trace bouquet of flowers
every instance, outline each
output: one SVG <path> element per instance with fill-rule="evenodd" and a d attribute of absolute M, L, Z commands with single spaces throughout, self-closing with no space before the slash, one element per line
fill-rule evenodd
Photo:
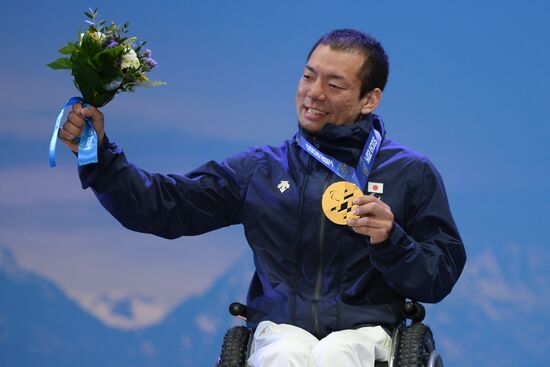
<path fill-rule="evenodd" d="M 72 98 L 64 107 L 77 102 L 82 102 L 97 107 L 102 107 L 112 100 L 117 93 L 125 91 L 133 92 L 136 86 L 152 87 L 167 84 L 159 81 L 151 81 L 144 75 L 156 67 L 157 63 L 151 56 L 151 50 L 143 47 L 147 42 L 137 43 L 137 37 L 127 37 L 128 27 L 128 21 L 121 26 L 112 22 L 108 26 L 105 20 L 97 21 L 98 11 L 90 9 L 85 12 L 89 26 L 85 32 L 79 32 L 77 42 L 70 42 L 58 51 L 64 56 L 47 65 L 53 69 L 69 69 L 73 77 L 74 84 L 81 93 L 83 98 Z M 55 143 L 53 136 L 50 146 L 50 165 L 55 167 Z M 59 115 L 54 134 L 56 140 L 59 128 L 59 124 L 64 108 Z M 86 146 L 81 142 L 80 148 L 84 149 Z M 93 127 L 89 122 L 90 127 L 94 134 Z M 86 130 L 82 138 L 85 138 Z"/>
<path fill-rule="evenodd" d="M 137 38 L 126 36 L 128 29 L 128 22 L 121 26 L 114 23 L 107 25 L 105 20 L 97 21 L 97 9 L 85 12 L 89 26 L 85 33 L 80 33 L 77 42 L 69 42 L 67 46 L 61 48 L 58 52 L 71 57 L 62 57 L 47 65 L 53 69 L 70 69 L 76 86 L 82 94 L 84 101 L 96 107 L 105 106 L 118 92 L 127 91 L 133 92 L 136 86 L 144 86 L 149 87 L 166 84 L 161 82 L 152 82 L 144 75 L 157 66 L 157 62 L 151 58 L 151 50 L 142 48 L 147 42 L 137 43 Z"/>

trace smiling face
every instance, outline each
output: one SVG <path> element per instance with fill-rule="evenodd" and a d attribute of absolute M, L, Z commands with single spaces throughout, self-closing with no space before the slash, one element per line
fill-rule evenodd
<path fill-rule="evenodd" d="M 360 99 L 361 82 L 359 75 L 365 57 L 359 53 L 338 51 L 334 50 L 329 46 L 320 44 L 312 53 L 305 67 L 297 89 L 296 100 L 297 115 L 301 126 L 311 134 L 315 134 L 328 122 L 338 125 L 352 124 L 358 120 L 361 114 L 367 114 L 373 111 L 378 104 L 379 98 L 373 101 L 373 93 L 377 96 L 380 91 L 377 87 Z"/>

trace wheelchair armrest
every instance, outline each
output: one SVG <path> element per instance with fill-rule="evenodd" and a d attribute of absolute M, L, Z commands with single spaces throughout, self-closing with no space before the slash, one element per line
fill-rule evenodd
<path fill-rule="evenodd" d="M 246 321 L 247 319 L 247 307 L 244 305 L 238 302 L 233 302 L 229 307 L 229 313 L 234 316 L 241 319 Z"/>
<path fill-rule="evenodd" d="M 426 312 L 424 306 L 414 301 L 410 301 L 412 302 L 407 302 L 403 304 L 402 310 L 402 314 L 406 319 L 410 319 L 414 323 L 420 322 L 424 320 Z"/>

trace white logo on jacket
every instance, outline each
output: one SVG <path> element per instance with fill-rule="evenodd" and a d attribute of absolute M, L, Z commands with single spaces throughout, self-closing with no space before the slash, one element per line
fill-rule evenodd
<path fill-rule="evenodd" d="M 289 181 L 283 180 L 278 184 L 277 188 L 280 190 L 281 193 L 284 193 L 290 186 Z"/>

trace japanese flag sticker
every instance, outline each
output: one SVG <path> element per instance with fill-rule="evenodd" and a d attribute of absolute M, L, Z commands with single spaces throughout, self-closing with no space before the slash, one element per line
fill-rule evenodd
<path fill-rule="evenodd" d="M 371 193 L 383 194 L 383 189 L 384 185 L 383 183 L 371 182 L 370 182 L 369 181 L 367 190 L 370 194 Z"/>

